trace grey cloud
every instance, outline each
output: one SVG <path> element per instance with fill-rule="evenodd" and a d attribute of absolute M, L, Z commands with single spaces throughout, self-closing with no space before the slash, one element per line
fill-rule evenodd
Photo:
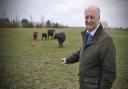
<path fill-rule="evenodd" d="M 15 18 L 16 15 L 18 15 L 19 19 L 24 18 L 30 18 L 31 15 L 33 19 L 34 20 L 39 22 L 42 15 L 45 19 L 49 19 L 54 20 L 60 22 L 64 23 L 62 24 L 67 24 L 75 26 L 84 26 L 84 8 L 89 5 L 91 4 L 95 4 L 101 8 L 101 20 L 103 20 L 107 21 L 110 26 L 118 27 L 121 26 L 128 26 L 128 11 L 127 13 L 128 7 L 128 0 L 95 0 L 91 1 L 87 0 L 75 0 L 73 1 L 69 0 L 1 0 L 2 3 L 1 3 L 0 7 L 3 7 L 1 8 L 0 9 L 0 13 L 1 11 L 0 15 L 3 15 L 4 12 L 6 12 L 6 15 L 11 18 Z"/>

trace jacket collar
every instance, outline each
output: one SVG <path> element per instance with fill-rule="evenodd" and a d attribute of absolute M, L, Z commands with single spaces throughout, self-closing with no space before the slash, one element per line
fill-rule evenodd
<path fill-rule="evenodd" d="M 95 43 L 99 38 L 101 33 L 103 30 L 103 28 L 101 24 L 100 24 L 95 33 L 93 37 L 92 41 L 90 41 L 88 45 L 91 44 Z M 86 35 L 87 30 L 87 28 L 86 30 L 81 32 L 83 43 L 84 41 L 87 37 Z"/>
<path fill-rule="evenodd" d="M 96 28 L 94 30 L 90 32 L 93 37 L 100 24 L 98 24 Z M 87 32 L 89 32 L 88 29 Z"/>

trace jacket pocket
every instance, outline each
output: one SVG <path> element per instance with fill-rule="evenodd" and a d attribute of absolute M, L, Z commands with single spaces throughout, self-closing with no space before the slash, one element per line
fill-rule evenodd
<path fill-rule="evenodd" d="M 85 77 L 84 81 L 84 85 L 85 89 L 98 89 L 98 81 L 94 79 L 86 79 Z"/>

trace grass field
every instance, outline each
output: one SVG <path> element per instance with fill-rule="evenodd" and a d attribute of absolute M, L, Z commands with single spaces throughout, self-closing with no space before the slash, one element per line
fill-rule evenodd
<path fill-rule="evenodd" d="M 73 30 L 61 29 L 57 29 L 57 33 L 62 31 L 66 33 L 66 40 L 62 49 L 58 48 L 58 44 L 56 40 L 52 40 L 42 41 L 41 38 L 41 34 L 42 32 L 46 32 L 46 29 L 37 29 L 35 30 L 39 32 L 38 40 L 34 41 L 32 38 L 32 34 L 35 29 L 31 29 L 23 28 L 25 29 L 19 28 L 9 28 L 5 29 L 0 29 L 0 83 L 0 89 L 77 89 L 79 88 L 78 77 L 79 76 L 77 76 L 79 63 L 68 65 L 61 65 L 60 61 L 62 57 L 66 57 L 68 56 L 77 50 L 78 50 L 82 42 L 81 39 L 81 33 L 80 35 L 81 30 L 77 29 Z M 114 30 L 110 30 L 106 31 L 113 37 L 116 47 L 117 53 L 117 77 L 112 89 L 128 89 L 128 45 L 128 31 Z"/>

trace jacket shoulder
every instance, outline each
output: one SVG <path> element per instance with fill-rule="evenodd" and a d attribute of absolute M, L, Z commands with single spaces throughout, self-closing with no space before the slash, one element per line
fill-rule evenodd
<path fill-rule="evenodd" d="M 113 40 L 112 39 L 112 37 L 103 29 L 102 33 L 101 31 L 101 35 L 99 39 L 101 41 Z"/>

